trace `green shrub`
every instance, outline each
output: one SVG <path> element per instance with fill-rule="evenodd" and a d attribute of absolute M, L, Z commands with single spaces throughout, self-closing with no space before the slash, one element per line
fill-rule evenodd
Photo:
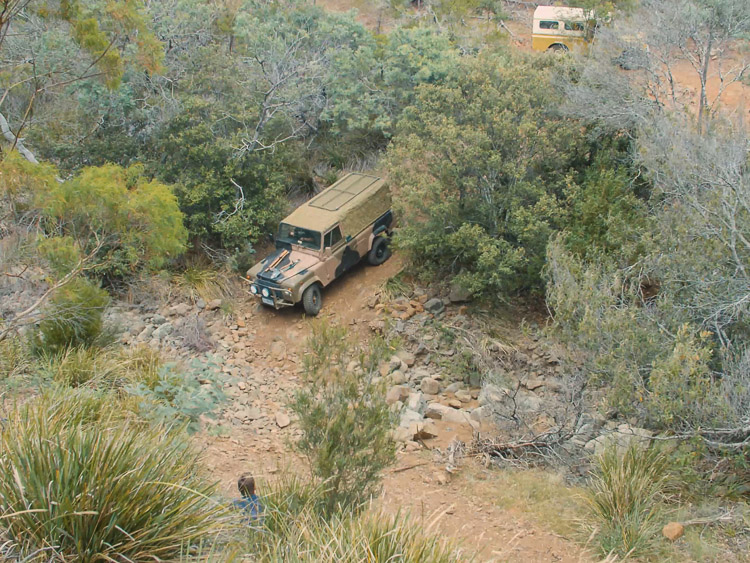
<path fill-rule="evenodd" d="M 104 329 L 103 313 L 110 301 L 107 292 L 84 279 L 79 278 L 59 289 L 54 295 L 45 309 L 42 320 L 39 324 L 39 331 L 33 340 L 33 347 L 38 354 L 56 355 L 72 347 L 86 347 L 104 344 L 108 336 Z"/>
<path fill-rule="evenodd" d="M 392 420 L 382 387 L 373 381 L 385 349 L 383 343 L 376 343 L 367 351 L 356 349 L 346 337 L 346 328 L 317 323 L 308 342 L 309 352 L 305 359 L 306 374 L 314 383 L 300 390 L 290 406 L 299 418 L 299 424 L 302 434 L 295 447 L 309 458 L 313 475 L 325 490 L 324 512 L 330 516 L 342 507 L 353 508 L 368 500 L 375 492 L 380 480 L 380 472 L 394 461 L 395 447 L 390 435 Z"/>
<path fill-rule="evenodd" d="M 328 563 L 343 561 L 368 563 L 397 561 L 419 563 L 423 562 L 438 563 L 464 560 L 453 546 L 436 536 L 429 535 L 404 515 L 387 515 L 376 512 L 369 512 L 359 515 L 350 510 L 341 511 L 327 518 L 321 507 L 327 504 L 326 489 L 293 477 L 280 480 L 263 496 L 264 516 L 263 524 L 249 534 L 249 550 L 256 560 L 271 561 L 323 562 Z"/>
<path fill-rule="evenodd" d="M 108 561 L 148 561 L 175 558 L 185 547 L 210 534 L 223 523 L 222 511 L 210 497 L 216 491 L 200 475 L 197 453 L 176 433 L 157 427 L 146 427 L 114 422 L 106 416 L 93 424 L 80 414 L 80 392 L 70 391 L 38 399 L 12 413 L 0 436 L 0 526 L 11 550 L 21 558 L 43 551 L 45 560 Z M 116 405 L 110 403 L 105 412 L 117 412 Z"/>
<path fill-rule="evenodd" d="M 417 271 L 436 280 L 451 276 L 472 293 L 493 296 L 539 285 L 548 237 L 559 227 L 564 214 L 561 203 L 570 176 L 584 167 L 588 147 L 579 125 L 553 115 L 554 100 L 549 81 L 551 61 L 482 55 L 464 58 L 452 66 L 456 75 L 441 83 L 419 86 L 413 104 L 404 110 L 397 133 L 389 148 L 389 169 L 395 206 L 402 221 L 396 243 L 407 252 Z"/>
<path fill-rule="evenodd" d="M 141 398 L 139 412 L 142 417 L 154 423 L 171 425 L 186 423 L 188 432 L 194 432 L 200 429 L 200 415 L 211 416 L 216 407 L 227 399 L 223 391 L 223 380 L 219 376 L 218 366 L 212 359 L 205 363 L 195 358 L 183 370 L 173 363 L 164 364 L 154 373 L 150 373 L 148 379 L 144 379 L 126 388 L 129 393 Z"/>
<path fill-rule="evenodd" d="M 665 487 L 667 460 L 666 456 L 655 448 L 644 449 L 632 444 L 621 456 L 615 446 L 610 447 L 596 459 L 596 467 L 585 497 L 590 517 L 590 526 L 599 551 L 603 555 L 615 554 L 621 557 L 637 557 L 648 554 L 651 550 L 660 528 L 660 500 Z"/>
<path fill-rule="evenodd" d="M 160 267 L 165 261 L 182 253 L 185 247 L 187 235 L 175 196 L 170 187 L 144 177 L 142 166 L 137 165 L 125 168 L 112 164 L 83 168 L 76 176 L 65 182 L 55 184 L 49 189 L 38 193 L 38 205 L 42 210 L 49 230 L 75 238 L 85 256 L 95 252 L 95 265 L 91 270 L 100 275 L 110 277 L 124 277 L 143 267 Z"/>

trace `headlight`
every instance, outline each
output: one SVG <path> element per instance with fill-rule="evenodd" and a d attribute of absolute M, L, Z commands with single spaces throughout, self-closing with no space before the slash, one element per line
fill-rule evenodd
<path fill-rule="evenodd" d="M 262 296 L 267 297 L 269 297 L 270 293 L 268 289 L 269 288 L 262 288 L 261 292 Z"/>
<path fill-rule="evenodd" d="M 255 285 L 251 285 L 250 288 L 251 293 L 257 295 L 258 293 L 258 287 Z"/>

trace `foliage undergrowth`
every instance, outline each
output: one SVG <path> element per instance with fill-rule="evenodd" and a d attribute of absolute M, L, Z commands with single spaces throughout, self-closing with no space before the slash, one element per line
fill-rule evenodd
<path fill-rule="evenodd" d="M 12 412 L 0 436 L 0 512 L 7 549 L 27 560 L 138 561 L 175 558 L 184 547 L 215 532 L 224 522 L 221 507 L 209 497 L 216 491 L 201 475 L 197 455 L 182 437 L 182 433 L 157 426 L 146 427 L 113 420 L 106 414 L 117 410 L 116 404 L 99 405 L 98 420 L 89 420 L 79 404 L 80 391 L 71 390 L 42 397 Z"/>

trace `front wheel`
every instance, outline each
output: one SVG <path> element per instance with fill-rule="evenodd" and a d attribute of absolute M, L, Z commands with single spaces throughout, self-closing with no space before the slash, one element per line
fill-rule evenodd
<path fill-rule="evenodd" d="M 390 257 L 389 240 L 384 236 L 376 237 L 373 242 L 372 247 L 368 254 L 368 261 L 371 265 L 376 266 L 385 262 Z"/>
<path fill-rule="evenodd" d="M 311 316 L 315 316 L 320 312 L 322 305 L 322 297 L 320 288 L 317 284 L 313 284 L 304 291 L 302 299 L 304 309 L 307 315 Z"/>

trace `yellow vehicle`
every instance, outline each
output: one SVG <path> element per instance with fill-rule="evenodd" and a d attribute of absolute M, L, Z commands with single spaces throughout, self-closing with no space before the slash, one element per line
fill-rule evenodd
<path fill-rule="evenodd" d="M 576 48 L 585 47 L 593 38 L 595 23 L 592 13 L 579 8 L 548 6 L 538 6 L 535 10 L 533 18 L 532 39 L 532 49 L 539 51 L 567 52 Z"/>

